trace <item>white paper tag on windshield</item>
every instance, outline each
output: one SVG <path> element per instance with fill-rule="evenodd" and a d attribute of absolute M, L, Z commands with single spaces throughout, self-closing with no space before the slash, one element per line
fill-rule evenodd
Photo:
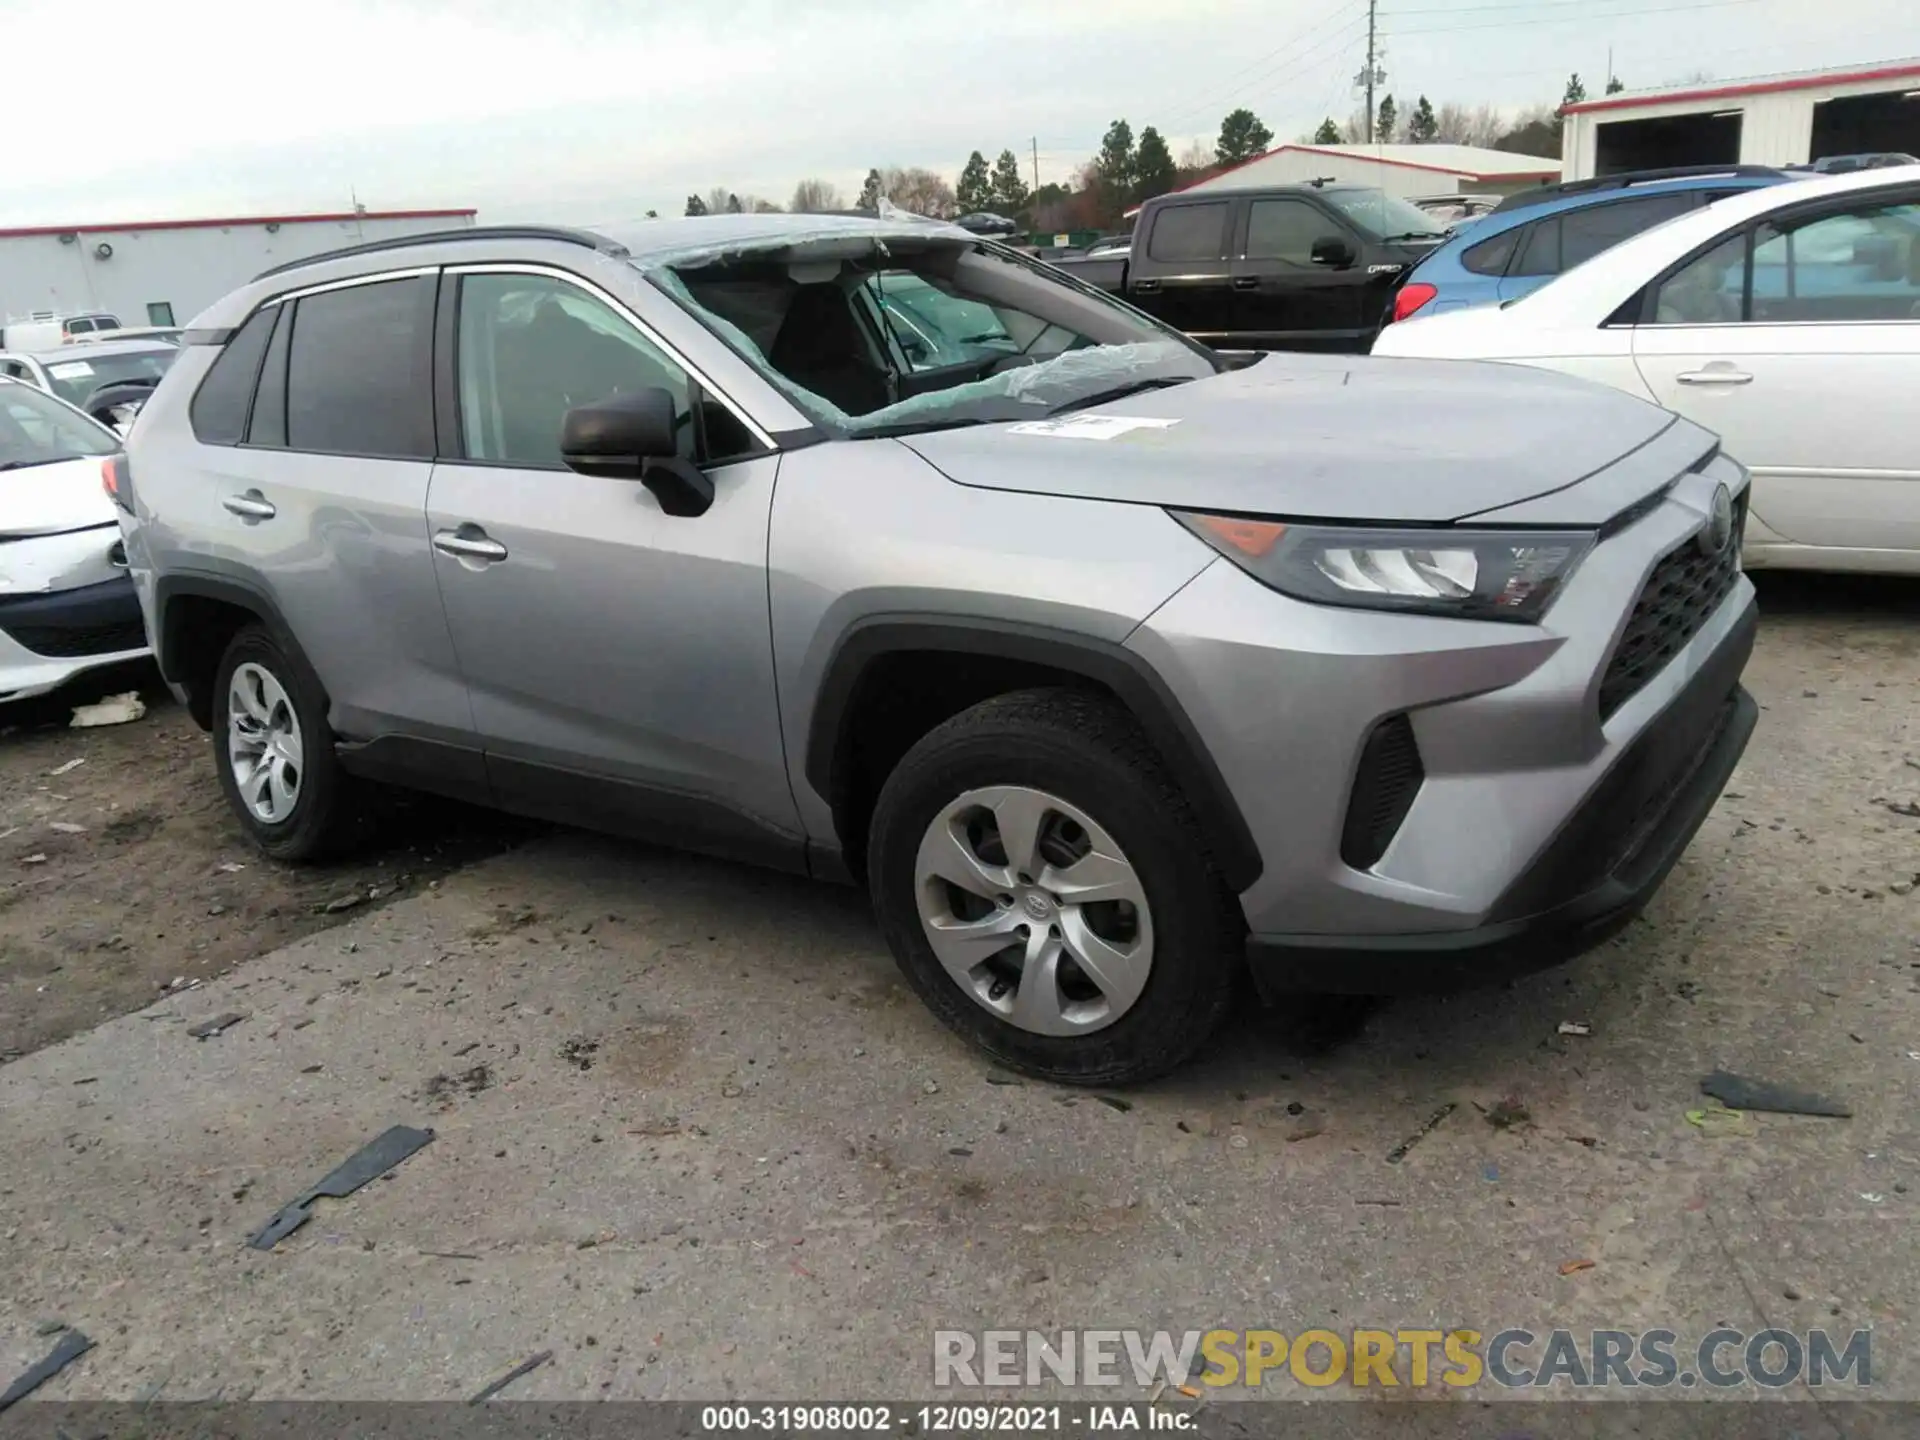
<path fill-rule="evenodd" d="M 1179 423 L 1176 419 L 1087 414 L 1079 414 L 1059 419 L 1024 422 L 1010 426 L 1009 433 L 1105 441 L 1138 429 L 1167 429 Z"/>
<path fill-rule="evenodd" d="M 89 377 L 94 373 L 90 364 L 83 361 L 53 363 L 48 368 L 49 377 L 56 379 L 71 379 Z"/>

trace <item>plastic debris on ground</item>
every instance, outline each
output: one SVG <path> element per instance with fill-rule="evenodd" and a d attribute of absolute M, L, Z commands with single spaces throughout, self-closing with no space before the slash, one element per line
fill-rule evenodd
<path fill-rule="evenodd" d="M 1572 1036 L 1585 1037 L 1592 1035 L 1592 1026 L 1586 1022 L 1568 1021 L 1561 1021 L 1557 1027 L 1557 1034 L 1564 1036 Z"/>
<path fill-rule="evenodd" d="M 94 1342 L 80 1331 L 69 1329 L 62 1333 L 50 1354 L 18 1377 L 0 1395 L 0 1411 L 4 1411 L 26 1397 L 94 1347 Z"/>
<path fill-rule="evenodd" d="M 280 1211 L 246 1243 L 253 1249 L 269 1250 L 312 1218 L 313 1203 L 319 1198 L 345 1198 L 401 1163 L 436 1138 L 434 1130 L 395 1125 L 360 1150 Z"/>
<path fill-rule="evenodd" d="M 96 703 L 73 707 L 70 728 L 92 728 L 128 723 L 143 717 L 147 709 L 138 692 L 134 691 L 104 698 Z"/>
<path fill-rule="evenodd" d="M 1827 1096 L 1766 1081 L 1755 1080 L 1716 1070 L 1700 1080 L 1700 1092 L 1722 1102 L 1728 1109 L 1736 1111 L 1757 1111 L 1837 1118 L 1849 1118 L 1853 1115 L 1850 1107 Z"/>

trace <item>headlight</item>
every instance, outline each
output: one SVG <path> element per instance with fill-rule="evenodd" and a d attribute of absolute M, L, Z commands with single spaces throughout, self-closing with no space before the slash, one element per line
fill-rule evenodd
<path fill-rule="evenodd" d="M 1315 526 L 1175 511 L 1173 517 L 1258 580 L 1292 597 L 1316 603 L 1478 619 L 1537 622 L 1596 539 L 1591 531 L 1463 530 L 1444 526 L 1414 529 Z"/>

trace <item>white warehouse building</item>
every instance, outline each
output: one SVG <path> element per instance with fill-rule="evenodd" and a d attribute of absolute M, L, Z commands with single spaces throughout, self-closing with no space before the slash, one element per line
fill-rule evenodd
<path fill-rule="evenodd" d="M 1285 143 L 1184 188 L 1196 192 L 1308 183 L 1316 180 L 1373 186 L 1389 194 L 1409 198 L 1464 194 L 1506 195 L 1560 177 L 1560 166 L 1549 159 L 1480 147 L 1439 143 L 1313 144 Z"/>
<path fill-rule="evenodd" d="M 272 266 L 362 242 L 471 226 L 477 213 L 472 208 L 201 219 L 0 229 L 0 323 L 26 320 L 36 315 L 107 311 L 127 326 L 184 325 L 214 300 Z"/>
<path fill-rule="evenodd" d="M 1875 65 L 1758 77 L 1742 81 L 1623 92 L 1567 106 L 1562 137 L 1564 178 L 1574 181 L 1639 169 L 1694 165 L 1797 165 L 1832 156 L 1879 152 L 1920 154 L 1920 60 L 1909 59 Z"/>

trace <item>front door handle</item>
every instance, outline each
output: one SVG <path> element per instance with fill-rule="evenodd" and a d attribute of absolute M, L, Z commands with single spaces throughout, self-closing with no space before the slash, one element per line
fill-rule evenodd
<path fill-rule="evenodd" d="M 1235 277 L 1232 281 L 1232 288 L 1236 290 L 1250 291 L 1258 288 L 1259 281 L 1257 277 Z"/>
<path fill-rule="evenodd" d="M 1156 279 L 1142 279 L 1132 283 L 1131 288 L 1137 293 L 1157 293 L 1161 287 L 1160 281 Z"/>
<path fill-rule="evenodd" d="M 509 552 L 505 546 L 491 539 L 477 526 L 467 525 L 455 530 L 436 531 L 432 541 L 434 548 L 442 553 L 464 561 L 498 562 L 507 559 Z"/>
<path fill-rule="evenodd" d="M 277 513 L 276 506 L 267 501 L 256 488 L 239 495 L 229 495 L 221 501 L 223 508 L 238 517 L 249 520 L 264 520 L 274 518 Z"/>
<path fill-rule="evenodd" d="M 1675 377 L 1679 383 L 1687 385 L 1743 385 L 1751 383 L 1755 377 L 1750 373 L 1727 366 L 1711 366 L 1705 369 L 1680 373 Z"/>

